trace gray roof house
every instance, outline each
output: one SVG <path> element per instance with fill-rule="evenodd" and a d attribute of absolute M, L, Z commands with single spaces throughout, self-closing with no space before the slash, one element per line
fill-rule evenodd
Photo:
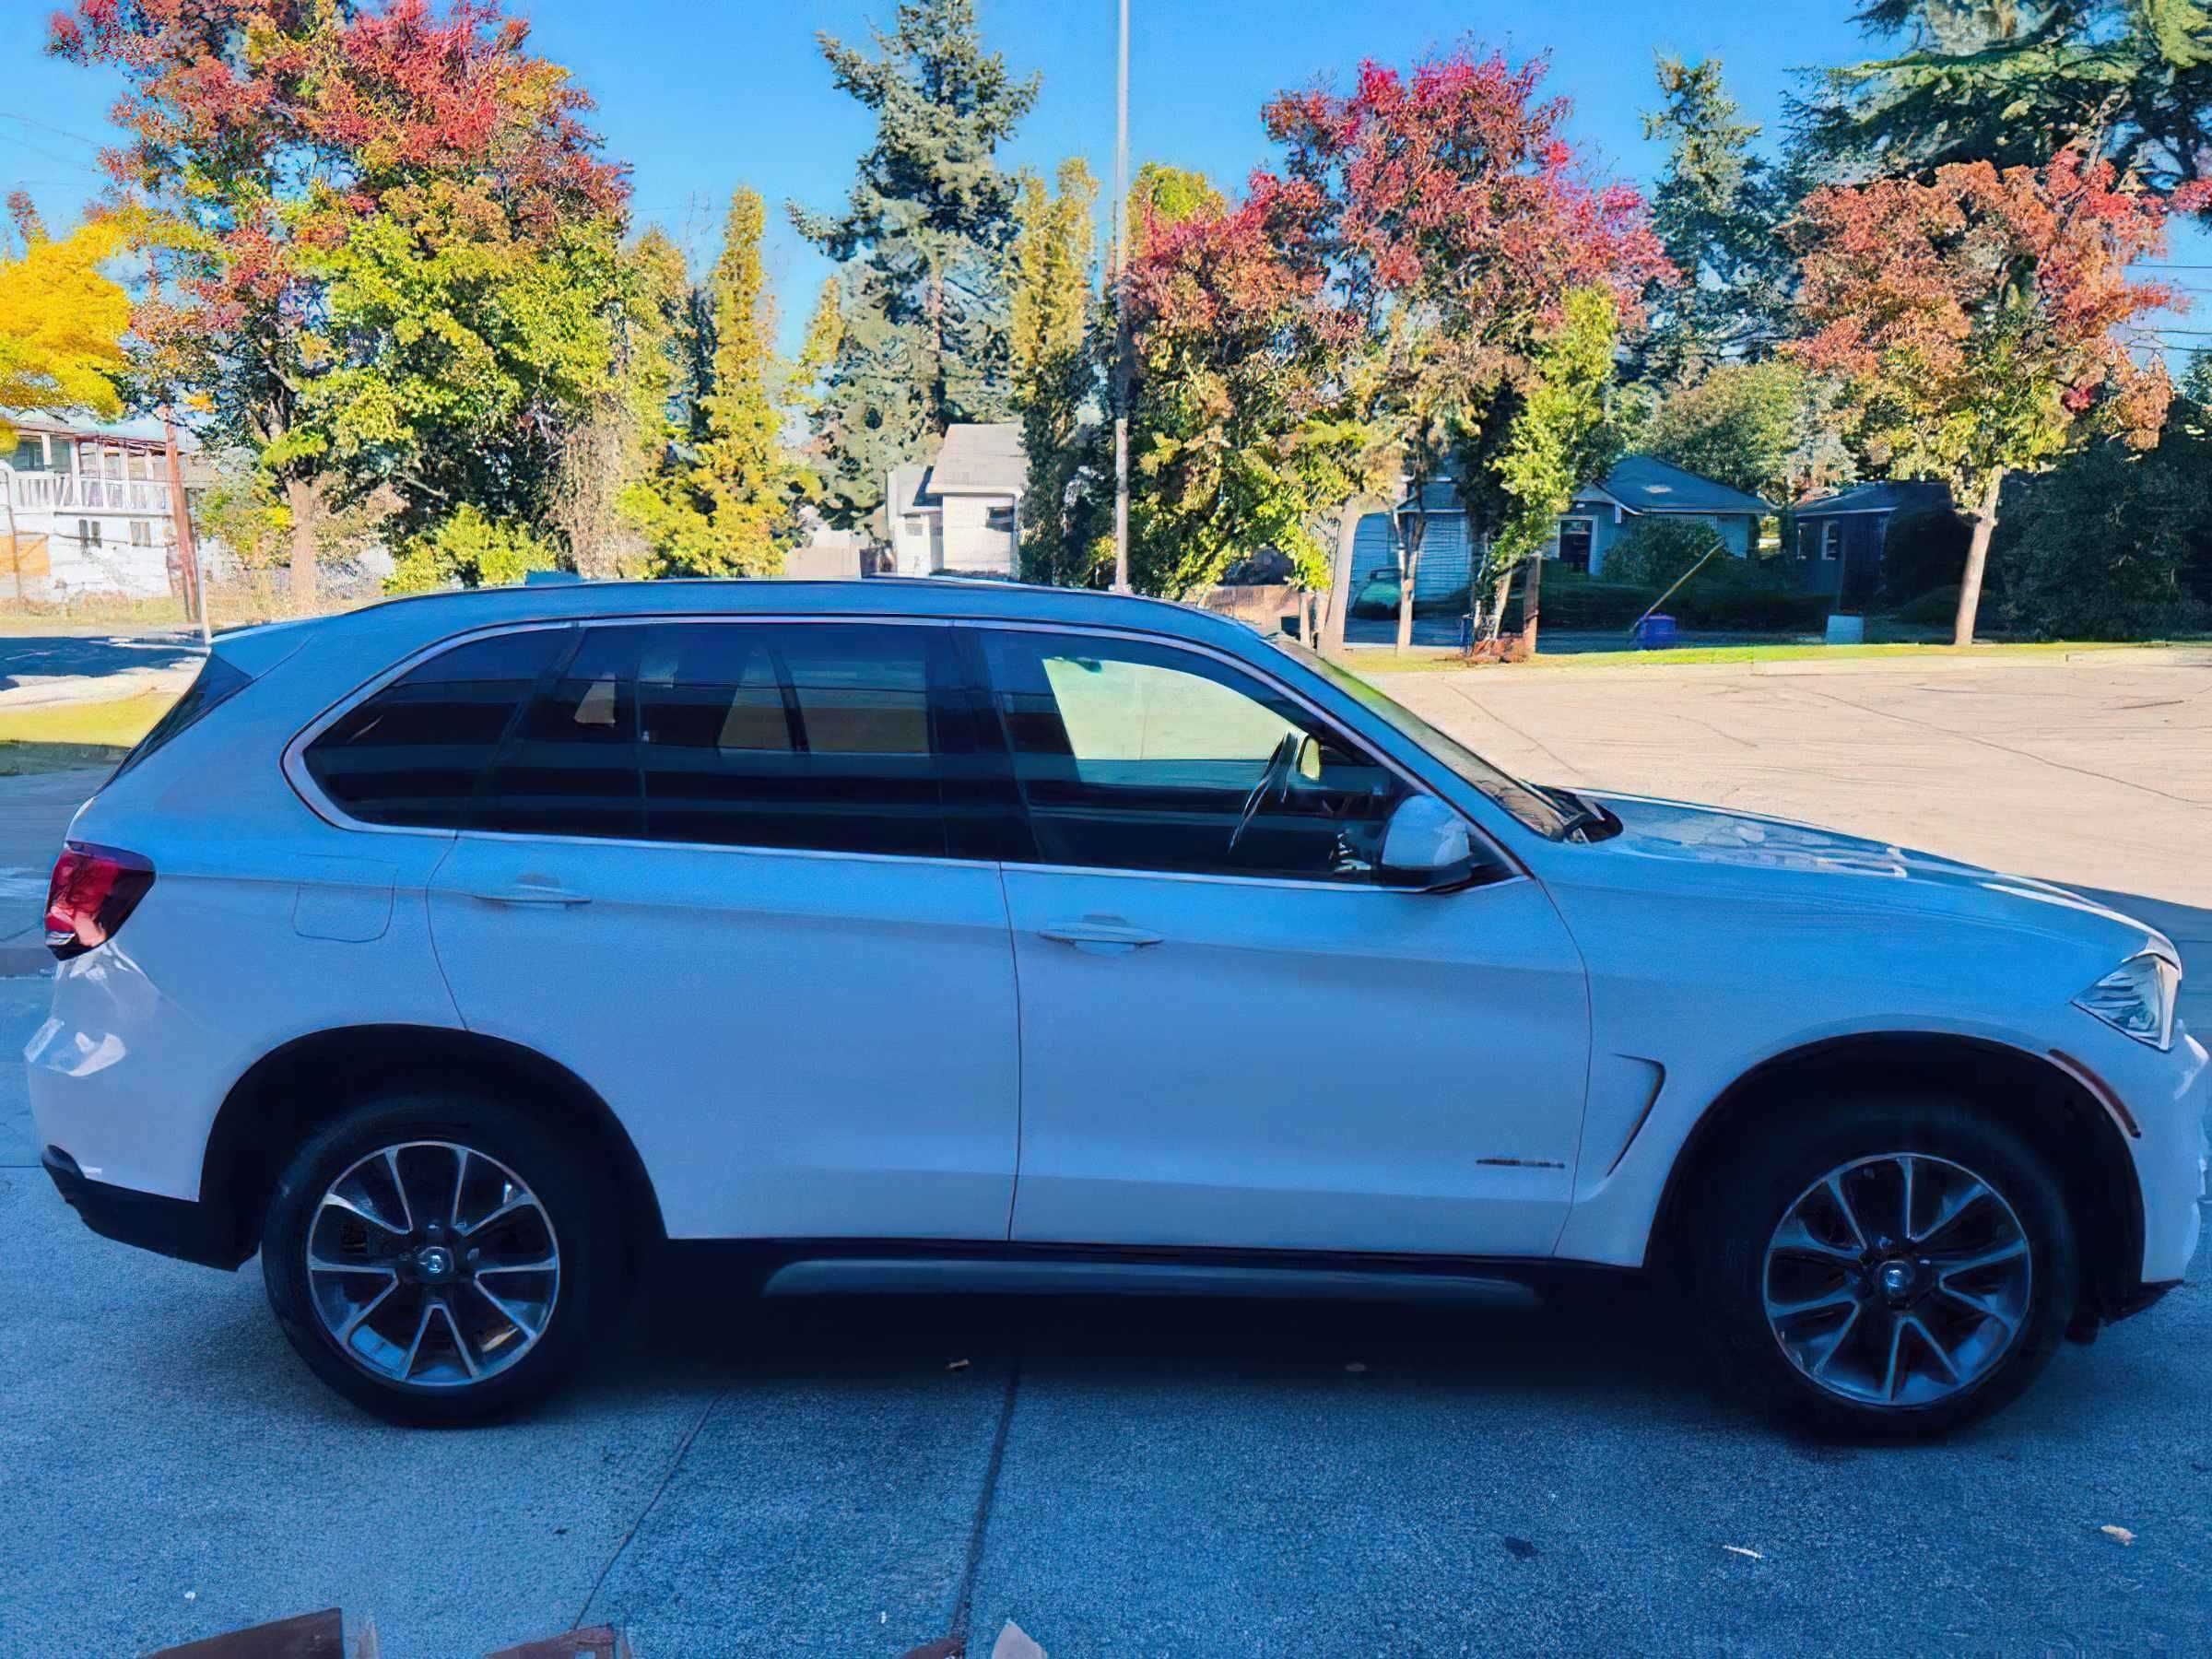
<path fill-rule="evenodd" d="M 1654 517 L 1684 518 L 1710 525 L 1733 557 L 1747 557 L 1756 547 L 1759 523 L 1776 510 L 1759 498 L 1647 455 L 1623 457 L 1604 477 L 1576 489 L 1545 556 L 1594 577 L 1602 577 L 1606 553 L 1642 520 Z M 1416 600 L 1442 597 L 1467 586 L 1475 559 L 1463 508 L 1450 481 L 1436 481 L 1427 487 L 1423 496 L 1430 515 L 1416 580 Z M 1367 514 L 1357 533 L 1353 566 L 1354 589 L 1377 569 L 1398 564 L 1398 534 L 1394 519 L 1410 509 L 1410 500 L 1394 513 Z"/>
<path fill-rule="evenodd" d="M 924 575 L 940 571 L 1013 577 L 1019 572 L 1019 500 L 1026 485 L 1027 466 L 1018 423 L 951 425 L 933 463 L 892 468 L 888 480 L 887 505 L 893 574 Z"/>

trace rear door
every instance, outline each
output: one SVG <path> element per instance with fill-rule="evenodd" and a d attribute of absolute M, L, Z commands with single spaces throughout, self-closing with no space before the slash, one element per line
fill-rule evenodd
<path fill-rule="evenodd" d="M 639 1148 L 675 1237 L 1006 1237 L 1017 1156 L 1016 999 L 1004 901 L 995 864 L 974 852 L 959 794 L 973 751 L 971 711 L 953 668 L 949 629 L 935 624 L 705 620 L 599 624 L 549 630 L 510 712 L 505 736 L 429 892 L 433 938 L 461 1013 L 470 1028 L 545 1053 L 606 1097 Z"/>
<path fill-rule="evenodd" d="M 1417 785 L 1311 706 L 1228 658 L 1167 641 L 1009 627 L 977 630 L 1035 845 L 1005 873 L 1022 1002 L 1022 1155 L 1013 1236 L 1020 1241 L 1519 1256 L 1547 1254 L 1565 1220 L 1581 1128 L 1589 1047 L 1586 982 L 1577 950 L 1542 889 L 1500 860 L 1477 885 L 1447 894 L 1400 891 L 1377 882 L 1374 865 L 1388 815 Z M 1257 791 L 1288 736 L 1300 757 L 1281 787 Z"/>

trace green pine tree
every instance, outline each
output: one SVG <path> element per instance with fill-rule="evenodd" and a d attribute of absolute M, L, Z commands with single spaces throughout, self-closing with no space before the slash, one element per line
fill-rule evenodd
<path fill-rule="evenodd" d="M 2039 166 L 2069 144 L 2106 157 L 2156 189 L 2206 176 L 2212 155 L 2212 8 L 2203 0 L 2063 0 L 2026 6 L 2010 0 L 1866 0 L 1854 16 L 1869 37 L 1897 48 L 1886 57 L 1810 73 L 1790 112 L 1803 167 L 1819 178 L 1853 182 L 1880 174 L 1924 174 L 1945 163 L 1975 160 Z"/>
<path fill-rule="evenodd" d="M 922 459 L 952 422 L 1005 419 L 1012 406 L 1010 305 L 1004 268 L 1015 232 L 1018 182 L 995 165 L 994 154 L 1035 103 L 1037 78 L 1017 79 L 980 41 L 972 0 L 900 0 L 892 29 L 874 33 L 874 56 L 824 33 L 819 42 L 837 86 L 877 114 L 877 132 L 841 213 L 818 213 L 790 206 L 797 229 L 842 266 L 843 336 L 812 421 L 826 465 L 826 515 L 846 526 L 864 520 L 879 505 L 889 468 Z"/>
<path fill-rule="evenodd" d="M 814 475 L 786 453 L 782 441 L 783 412 L 776 396 L 783 374 L 772 350 L 773 314 L 759 255 L 765 209 L 759 194 L 741 187 L 732 196 L 722 253 L 708 285 L 712 322 L 712 382 L 696 399 L 699 441 L 677 451 L 665 467 L 625 500 L 653 548 L 653 574 L 666 575 L 760 576 L 780 573 L 785 550 L 799 537 L 798 509 L 819 488 Z"/>
<path fill-rule="evenodd" d="M 1790 209 L 1790 194 L 1778 172 L 1751 148 L 1761 129 L 1741 119 L 1740 107 L 1725 89 L 1717 60 L 1690 64 L 1663 54 L 1655 66 L 1663 107 L 1644 116 L 1644 135 L 1668 143 L 1668 159 L 1653 198 L 1653 224 L 1681 277 L 1677 285 L 1648 291 L 1649 329 L 1636 344 L 1633 377 L 1663 386 L 1693 381 L 1721 360 L 1763 358 L 1789 333 L 1795 265 L 1779 229 Z"/>

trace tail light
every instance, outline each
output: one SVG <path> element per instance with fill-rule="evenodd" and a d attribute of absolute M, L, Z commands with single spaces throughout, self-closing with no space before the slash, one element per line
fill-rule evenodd
<path fill-rule="evenodd" d="M 46 944 L 57 958 L 66 959 L 103 945 L 118 931 L 155 881 L 153 865 L 136 853 L 85 843 L 68 842 L 57 859 L 51 878 L 44 925 Z"/>

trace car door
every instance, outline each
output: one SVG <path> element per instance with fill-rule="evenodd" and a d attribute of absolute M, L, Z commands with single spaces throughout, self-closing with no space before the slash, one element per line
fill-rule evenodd
<path fill-rule="evenodd" d="M 1415 784 L 1312 706 L 1243 665 L 1195 647 L 1124 636 L 1002 627 L 977 630 L 1032 842 L 1005 871 L 1022 1009 L 1022 1159 L 1012 1233 L 1017 1241 L 1533 1256 L 1548 1253 L 1565 1220 L 1580 1132 L 1588 1058 L 1587 994 L 1580 957 L 1542 889 L 1499 857 L 1472 886 L 1445 894 L 1396 890 L 1377 879 L 1382 826 Z"/>
<path fill-rule="evenodd" d="M 429 895 L 433 939 L 461 1015 L 470 1028 L 549 1055 L 602 1093 L 638 1147 L 674 1237 L 889 1236 L 1005 1239 L 1017 1155 L 1017 1003 L 995 848 L 972 857 L 959 804 L 963 768 L 974 767 L 972 708 L 942 624 L 683 620 L 542 629 L 465 647 L 425 664 L 350 716 L 354 738 L 334 745 L 339 778 L 355 794 L 406 798 L 425 768 L 469 763 L 440 747 L 439 718 L 404 718 L 409 697 L 468 709 L 503 732 Z M 464 698 L 438 682 L 477 673 L 469 653 L 500 659 Z"/>

